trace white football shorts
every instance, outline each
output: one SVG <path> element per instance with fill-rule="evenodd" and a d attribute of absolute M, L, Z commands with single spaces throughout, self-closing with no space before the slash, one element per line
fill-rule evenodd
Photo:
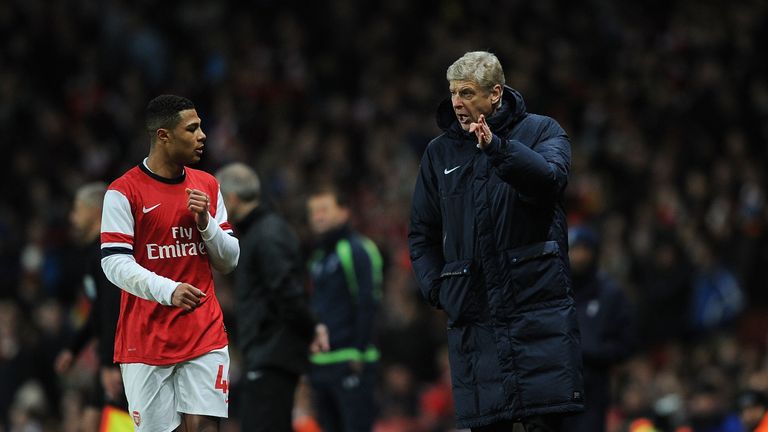
<path fill-rule="evenodd" d="M 181 413 L 226 418 L 228 414 L 229 384 L 229 369 L 230 359 L 227 346 L 207 353 L 199 357 L 172 365 L 164 366 L 156 366 L 139 363 L 125 363 L 120 365 L 126 394 L 129 406 L 129 411 L 137 432 L 171 432 L 181 424 Z"/>

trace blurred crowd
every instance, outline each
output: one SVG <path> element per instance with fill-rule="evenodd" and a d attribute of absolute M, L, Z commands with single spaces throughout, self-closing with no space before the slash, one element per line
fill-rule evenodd
<path fill-rule="evenodd" d="M 573 163 L 566 201 L 571 226 L 590 225 L 600 233 L 600 269 L 620 286 L 632 302 L 638 337 L 633 357 L 612 371 L 612 406 L 608 414 L 609 431 L 629 430 L 645 420 L 660 430 L 726 431 L 712 427 L 756 404 L 767 404 L 768 382 L 768 292 L 764 277 L 768 265 L 767 148 L 768 144 L 768 59 L 758 51 L 768 38 L 768 3 L 758 0 L 736 2 L 653 0 L 644 2 L 584 1 L 372 1 L 334 0 L 330 2 L 189 0 L 180 2 L 7 0 L 0 3 L 0 132 L 7 167 L 0 171 L 4 199 L 0 200 L 0 431 L 73 431 L 79 396 L 96 367 L 95 355 L 86 353 L 66 377 L 54 374 L 53 360 L 88 309 L 78 271 L 83 254 L 69 236 L 68 216 L 75 188 L 90 180 L 111 181 L 144 158 L 149 143 L 142 124 L 143 108 L 159 93 L 176 93 L 194 100 L 208 137 L 201 168 L 211 172 L 229 161 L 242 161 L 258 169 L 268 200 L 291 222 L 309 250 L 305 205 L 307 186 L 332 179 L 352 191 L 353 226 L 377 242 L 385 258 L 384 297 L 377 333 L 382 356 L 379 378 L 377 431 L 452 431 L 452 414 L 442 314 L 428 309 L 419 299 L 409 264 L 406 239 L 411 194 L 420 157 L 428 141 L 438 133 L 433 114 L 440 100 L 448 95 L 444 69 L 466 51 L 482 49 L 496 53 L 505 69 L 507 82 L 524 95 L 529 111 L 557 118 L 572 138 Z M 216 289 L 229 324 L 233 329 L 231 281 L 223 277 Z M 237 353 L 233 352 L 230 430 L 237 430 Z M 301 400 L 296 412 L 312 414 Z"/>

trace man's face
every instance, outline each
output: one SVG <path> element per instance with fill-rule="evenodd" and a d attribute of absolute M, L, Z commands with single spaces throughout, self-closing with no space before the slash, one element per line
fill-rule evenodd
<path fill-rule="evenodd" d="M 199 162 L 201 158 L 206 137 L 201 127 L 201 121 L 195 109 L 190 109 L 179 112 L 181 119 L 174 128 L 168 131 L 167 151 L 172 160 L 181 165 L 189 165 Z"/>
<path fill-rule="evenodd" d="M 500 85 L 496 85 L 490 93 L 472 81 L 455 80 L 449 82 L 449 88 L 453 108 L 459 123 L 464 130 L 468 131 L 471 123 L 478 121 L 480 115 L 489 116 L 493 111 L 493 105 L 501 98 L 502 89 Z"/>
<path fill-rule="evenodd" d="M 316 195 L 309 198 L 308 203 L 308 209 L 310 226 L 313 232 L 317 235 L 321 235 L 342 225 L 347 222 L 349 214 L 348 209 L 339 205 L 335 196 L 329 192 L 324 194 Z"/>

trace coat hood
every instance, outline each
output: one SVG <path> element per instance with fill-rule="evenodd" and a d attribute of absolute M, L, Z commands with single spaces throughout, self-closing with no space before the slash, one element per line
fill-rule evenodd
<path fill-rule="evenodd" d="M 510 87 L 505 85 L 502 97 L 502 104 L 500 109 L 493 115 L 487 119 L 487 121 L 492 131 L 499 134 L 513 126 L 520 119 L 526 114 L 526 107 L 522 95 L 517 91 Z M 437 124 L 444 132 L 449 133 L 468 134 L 468 132 L 464 131 L 459 124 L 452 106 L 450 97 L 447 97 L 439 104 L 436 115 Z"/>

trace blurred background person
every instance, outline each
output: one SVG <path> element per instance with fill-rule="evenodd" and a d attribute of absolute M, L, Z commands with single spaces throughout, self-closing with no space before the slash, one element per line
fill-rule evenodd
<path fill-rule="evenodd" d="M 722 372 L 715 368 L 697 371 L 697 377 L 690 390 L 687 400 L 688 424 L 693 432 L 742 432 L 746 430 L 741 421 L 734 399 L 734 392 L 733 383 L 728 382 Z"/>
<path fill-rule="evenodd" d="M 708 241 L 706 233 L 700 233 L 691 246 L 694 269 L 692 274 L 689 322 L 690 331 L 694 335 L 706 335 L 733 325 L 746 307 L 746 300 L 741 285 L 732 271 L 723 264 L 715 249 L 716 241 Z"/>
<path fill-rule="evenodd" d="M 763 392 L 751 389 L 746 389 L 741 392 L 738 397 L 738 407 L 740 414 L 740 418 L 746 432 L 768 432 L 768 398 Z"/>
<path fill-rule="evenodd" d="M 238 266 L 234 273 L 237 322 L 237 344 L 244 357 L 245 380 L 241 388 L 241 429 L 245 431 L 292 432 L 292 417 L 295 395 L 300 376 L 309 370 L 309 344 L 313 341 L 316 326 L 310 310 L 303 280 L 303 267 L 298 239 L 289 225 L 263 202 L 259 178 L 254 170 L 242 163 L 230 163 L 216 172 L 225 205 L 240 241 L 241 254 Z M 327 334 L 322 326 L 318 326 L 318 349 L 327 350 Z"/>
<path fill-rule="evenodd" d="M 334 187 L 321 186 L 307 197 L 308 222 L 316 238 L 316 247 L 310 258 L 309 267 L 312 284 L 311 307 L 318 321 L 328 327 L 330 351 L 316 353 L 311 356 L 312 367 L 310 373 L 314 405 L 321 427 L 326 431 L 355 432 L 371 431 L 377 414 L 374 399 L 377 365 L 380 355 L 374 341 L 374 326 L 378 307 L 382 294 L 382 259 L 377 247 L 372 241 L 353 230 L 349 224 L 349 202 L 344 194 Z"/>
<path fill-rule="evenodd" d="M 80 426 L 85 430 L 95 430 L 99 427 L 102 410 L 107 403 L 127 411 L 127 405 L 119 367 L 113 363 L 115 332 L 120 311 L 120 289 L 107 280 L 101 267 L 101 248 L 100 237 L 102 206 L 107 187 L 105 182 L 92 182 L 82 186 L 77 190 L 70 215 L 70 219 L 76 241 L 82 245 L 84 257 L 83 288 L 86 295 L 91 302 L 87 320 L 73 336 L 67 347 L 56 356 L 55 369 L 60 374 L 67 373 L 78 356 L 90 342 L 96 341 L 99 367 L 94 384 L 87 392 L 84 399 L 84 408 Z"/>
<path fill-rule="evenodd" d="M 606 275 L 599 269 L 600 240 L 596 231 L 588 226 L 577 226 L 569 229 L 569 253 L 573 286 L 580 331 L 584 366 L 585 412 L 565 418 L 563 430 L 575 432 L 605 432 L 608 409 L 612 401 L 610 392 L 611 376 L 617 364 L 629 357 L 634 347 L 636 337 L 632 311 L 626 294 Z"/>

